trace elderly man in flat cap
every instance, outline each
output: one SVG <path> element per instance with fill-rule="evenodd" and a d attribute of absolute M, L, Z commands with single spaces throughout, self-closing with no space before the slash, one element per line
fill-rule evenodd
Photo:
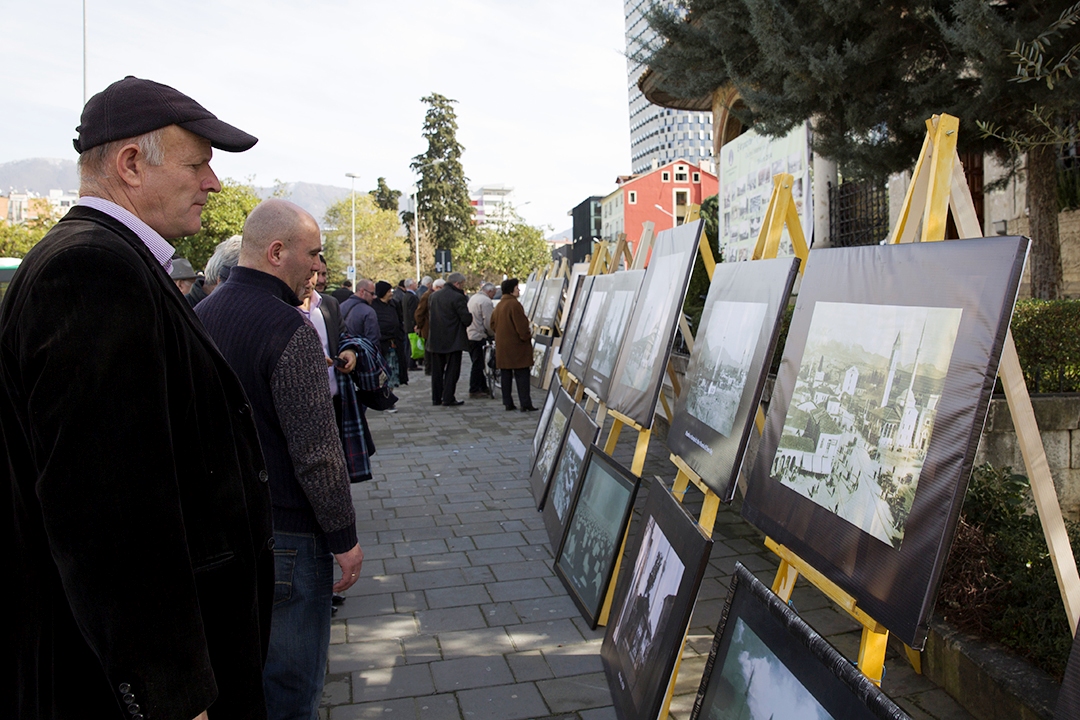
<path fill-rule="evenodd" d="M 4 652 L 16 672 L 6 673 L 2 716 L 14 718 L 109 718 L 190 720 L 194 718 L 266 718 L 262 681 L 274 588 L 270 498 L 257 431 L 242 386 L 169 276 L 174 239 L 198 232 L 203 205 L 221 187 L 210 165 L 212 148 L 235 152 L 250 149 L 258 139 L 225 123 L 177 89 L 129 76 L 91 98 L 83 111 L 74 148 L 80 153 L 80 201 L 24 259 L 0 308 L 0 441 L 3 447 L 12 576 L 7 595 L 13 604 Z M 109 293 L 81 280 L 88 275 L 111 278 Z"/>

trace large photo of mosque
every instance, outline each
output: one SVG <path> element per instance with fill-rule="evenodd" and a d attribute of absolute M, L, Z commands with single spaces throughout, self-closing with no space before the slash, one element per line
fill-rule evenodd
<path fill-rule="evenodd" d="M 960 308 L 949 308 L 818 302 L 814 307 L 805 347 L 770 474 L 774 479 L 897 550 L 903 541 L 905 524 L 915 498 L 962 315 Z"/>

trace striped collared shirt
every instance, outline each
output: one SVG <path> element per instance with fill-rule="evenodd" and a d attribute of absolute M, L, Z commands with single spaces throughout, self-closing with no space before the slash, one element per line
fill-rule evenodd
<path fill-rule="evenodd" d="M 171 245 L 158 233 L 148 225 L 128 210 L 117 204 L 99 197 L 85 196 L 79 198 L 79 204 L 99 211 L 122 223 L 129 229 L 144 243 L 167 274 L 172 272 L 172 258 L 175 253 L 175 248 Z"/>

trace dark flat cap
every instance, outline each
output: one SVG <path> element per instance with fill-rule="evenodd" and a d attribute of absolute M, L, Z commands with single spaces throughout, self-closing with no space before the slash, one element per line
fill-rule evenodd
<path fill-rule="evenodd" d="M 185 258 L 172 258 L 172 269 L 170 273 L 171 280 L 192 280 L 198 277 L 189 260 Z"/>
<path fill-rule="evenodd" d="M 392 287 L 388 282 L 382 281 L 378 281 L 375 286 L 375 296 L 381 299 L 386 293 L 392 289 Z"/>
<path fill-rule="evenodd" d="M 75 149 L 80 153 L 105 143 L 138 136 L 174 124 L 210 141 L 212 147 L 229 152 L 240 152 L 250 149 L 257 142 L 256 138 L 220 120 L 194 100 L 173 88 L 153 81 L 128 76 L 90 98 L 83 110 L 80 124 L 76 129 L 80 136 L 73 141 Z"/>

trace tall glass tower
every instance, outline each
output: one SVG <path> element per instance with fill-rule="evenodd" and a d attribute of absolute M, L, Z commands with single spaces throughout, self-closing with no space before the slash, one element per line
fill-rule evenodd
<path fill-rule="evenodd" d="M 695 164 L 712 157 L 712 113 L 683 111 L 663 108 L 649 103 L 638 88 L 638 80 L 645 67 L 631 59 L 639 50 L 655 41 L 656 35 L 647 23 L 646 14 L 651 7 L 658 4 L 674 7 L 674 0 L 624 0 L 627 61 L 629 119 L 631 140 L 631 173 L 642 173 L 678 159 L 684 159 Z"/>

